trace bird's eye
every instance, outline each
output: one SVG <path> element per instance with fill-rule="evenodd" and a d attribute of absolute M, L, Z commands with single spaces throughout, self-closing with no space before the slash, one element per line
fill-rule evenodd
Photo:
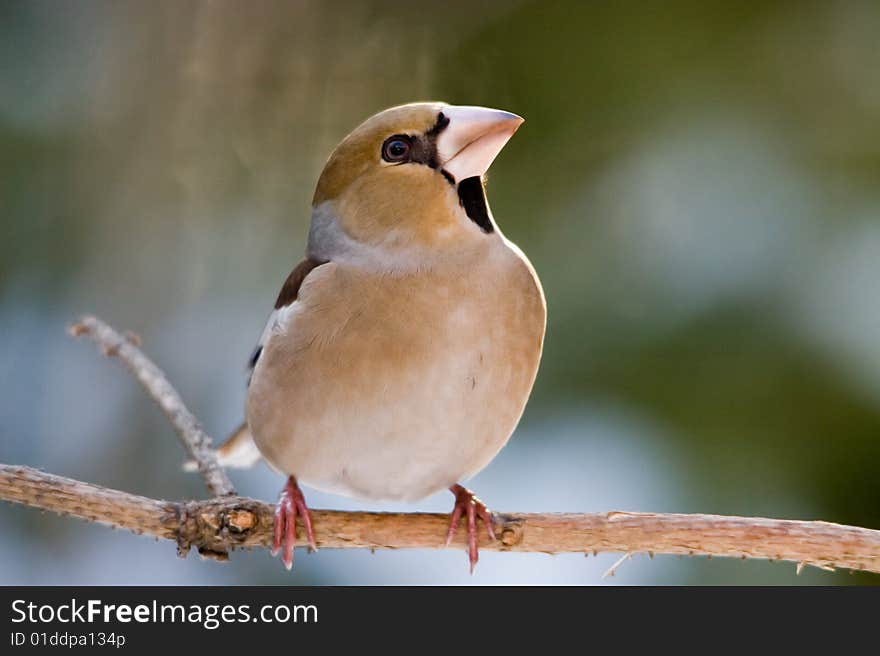
<path fill-rule="evenodd" d="M 406 161 L 409 156 L 411 148 L 411 143 L 409 138 L 403 135 L 395 135 L 385 140 L 382 149 L 382 157 L 385 161 L 392 162 L 399 162 Z"/>

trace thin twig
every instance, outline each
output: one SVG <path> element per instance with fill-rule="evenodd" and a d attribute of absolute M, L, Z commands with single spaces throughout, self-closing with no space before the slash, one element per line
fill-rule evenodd
<path fill-rule="evenodd" d="M 845 568 L 880 573 L 880 531 L 821 522 L 703 515 L 612 512 L 589 514 L 495 514 L 497 541 L 491 542 L 481 534 L 480 547 L 485 550 L 558 553 L 599 551 L 711 556 L 785 560 L 828 569 Z M 0 465 L 0 499 L 132 530 L 138 533 L 176 541 L 182 554 L 194 546 L 205 556 L 224 559 L 228 550 L 245 547 L 268 547 L 272 542 L 273 506 L 242 497 L 176 502 L 154 500 L 18 466 Z M 312 513 L 319 548 L 442 548 L 449 516 L 441 514 L 352 512 L 319 510 Z M 464 536 L 458 536 L 452 546 L 464 549 Z"/>
<path fill-rule="evenodd" d="M 118 358 L 136 378 L 147 392 L 162 409 L 179 436 L 187 452 L 197 463 L 208 489 L 213 496 L 230 496 L 235 494 L 234 488 L 224 469 L 219 464 L 212 448 L 212 440 L 205 432 L 196 418 L 188 409 L 175 389 L 168 381 L 163 372 L 138 348 L 140 339 L 129 333 L 124 336 L 96 317 L 86 315 L 70 327 L 69 331 L 72 335 L 89 337 L 99 345 L 105 355 Z"/>
<path fill-rule="evenodd" d="M 605 572 L 602 576 L 603 579 L 615 576 L 617 569 L 627 560 L 631 558 L 633 554 L 630 552 L 625 553 L 609 568 Z"/>

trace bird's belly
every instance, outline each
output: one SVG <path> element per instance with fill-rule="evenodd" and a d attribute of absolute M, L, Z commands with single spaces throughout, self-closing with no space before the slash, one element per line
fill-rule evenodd
<path fill-rule="evenodd" d="M 363 498 L 416 500 L 465 479 L 482 469 L 507 441 L 520 416 L 531 384 L 532 372 L 517 369 L 514 363 L 496 359 L 498 354 L 472 350 L 453 357 L 429 359 L 405 372 L 377 367 L 360 377 L 349 376 L 345 382 L 337 380 L 305 381 L 301 390 L 291 389 L 290 422 L 274 430 L 270 445 L 257 443 L 272 465 L 310 486 L 328 492 Z M 255 430 L 255 436 L 265 435 L 265 431 Z"/>

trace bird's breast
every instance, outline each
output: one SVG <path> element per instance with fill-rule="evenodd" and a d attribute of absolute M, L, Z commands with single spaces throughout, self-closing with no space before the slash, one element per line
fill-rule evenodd
<path fill-rule="evenodd" d="M 541 352 L 545 321 L 544 298 L 530 265 L 516 252 L 495 253 L 467 266 L 400 276 L 371 273 L 330 263 L 311 273 L 285 322 L 268 339 L 249 388 L 248 417 L 257 445 L 270 464 L 314 487 L 346 495 L 369 498 L 417 499 L 472 475 L 484 467 L 505 444 L 520 417 L 534 380 Z"/>

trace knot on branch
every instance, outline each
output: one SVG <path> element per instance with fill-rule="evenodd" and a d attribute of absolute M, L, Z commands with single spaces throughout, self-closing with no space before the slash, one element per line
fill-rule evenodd
<path fill-rule="evenodd" d="M 261 545 L 265 544 L 265 536 L 271 533 L 274 522 L 274 515 L 267 511 L 266 504 L 247 498 L 236 497 L 206 501 L 188 501 L 171 504 L 169 512 L 165 521 L 175 537 L 179 557 L 185 557 L 194 546 L 202 557 L 217 560 L 228 560 L 230 550 Z"/>
<path fill-rule="evenodd" d="M 511 548 L 519 544 L 523 541 L 524 533 L 524 523 L 521 517 L 517 517 L 509 514 L 493 513 L 497 534 L 503 547 Z"/>

